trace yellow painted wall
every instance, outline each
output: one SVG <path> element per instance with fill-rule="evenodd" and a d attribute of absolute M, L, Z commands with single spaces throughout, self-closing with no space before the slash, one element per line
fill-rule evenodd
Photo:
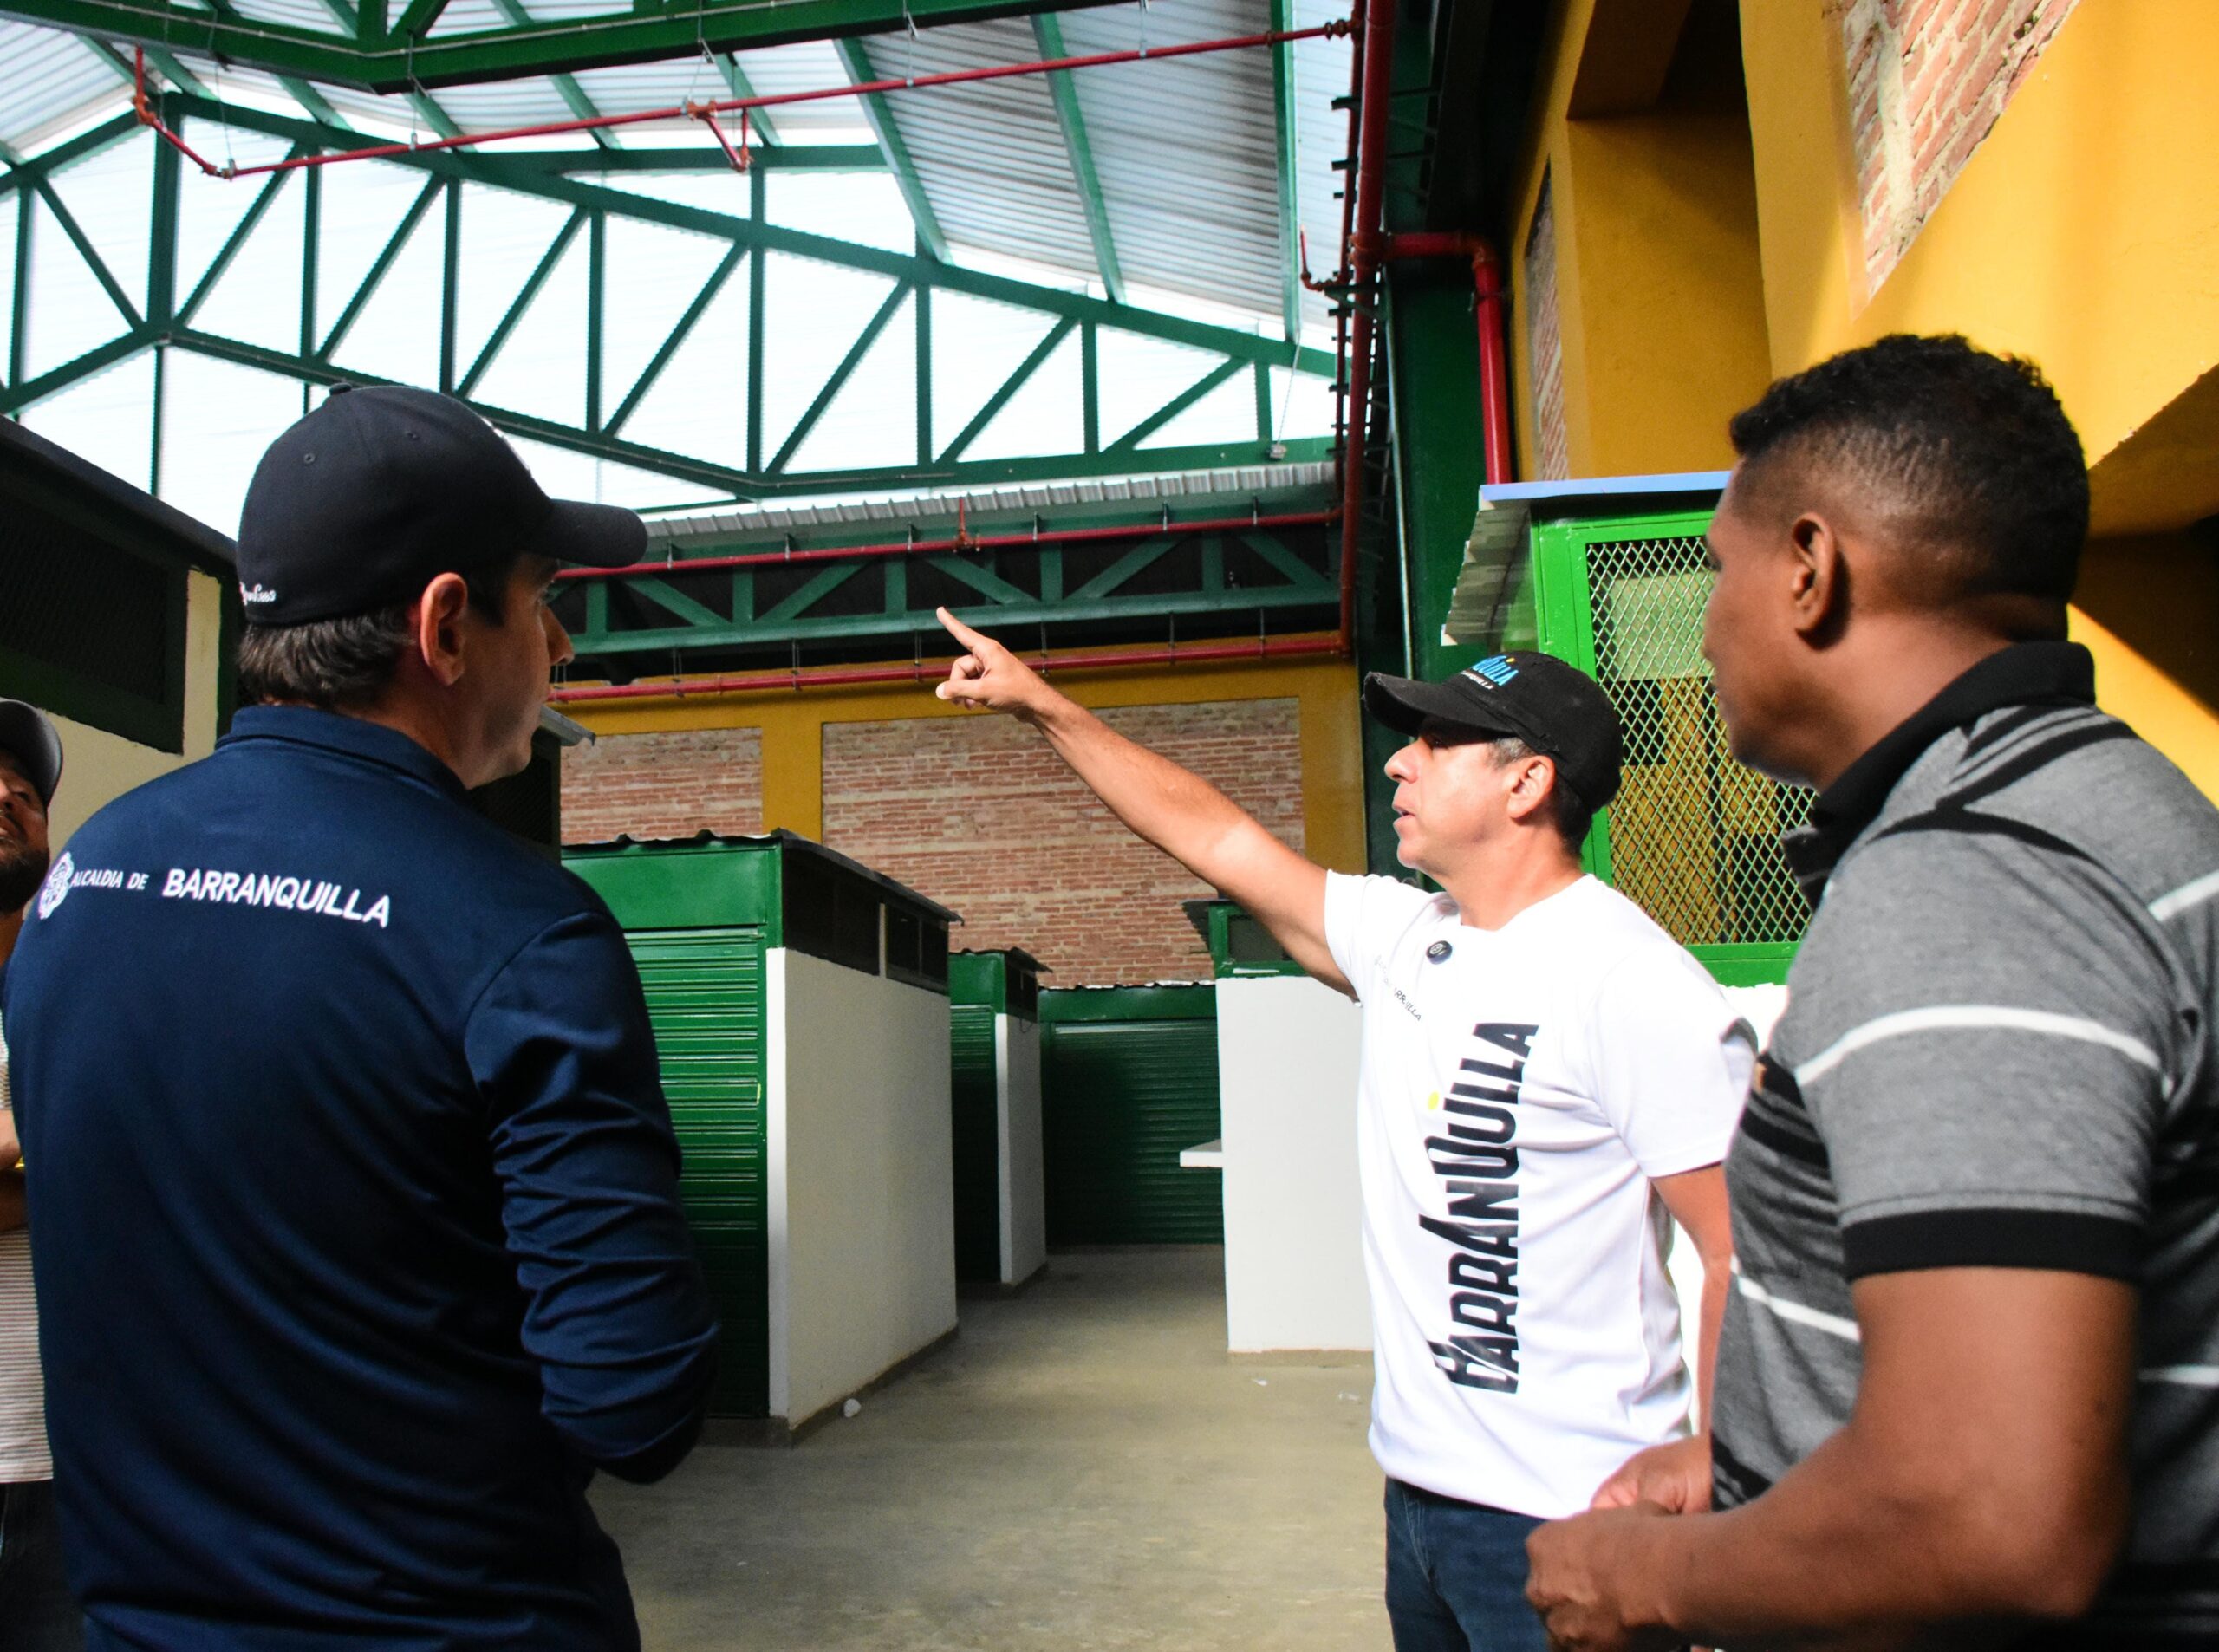
<path fill-rule="evenodd" d="M 1529 400 L 1522 250 L 1545 175 L 1555 217 L 1567 437 L 1573 475 L 1619 474 L 1730 464 L 1722 422 L 1767 380 L 1893 331 L 1953 332 L 2040 362 L 2079 431 L 2089 456 L 2097 521 L 2073 627 L 2099 655 L 2099 696 L 2219 797 L 2219 550 L 2179 530 L 2219 511 L 2219 4 L 2209 0 L 2091 0 L 2077 7 L 1885 281 L 1867 293 L 1837 19 L 1821 0 L 1740 0 L 1752 219 L 1721 208 L 1734 159 L 1729 134 L 1671 111 L 1578 120 L 1569 114 L 1579 68 L 1656 42 L 1596 0 L 1556 0 L 1516 187 L 1515 236 L 1508 255 L 1519 323 L 1513 327 L 1521 452 L 1538 452 Z"/>
<path fill-rule="evenodd" d="M 2099 697 L 2219 797 L 2219 675 L 2209 653 L 2219 608 L 2219 573 L 2208 544 L 2123 536 L 2172 532 L 2219 511 L 2219 6 L 2204 0 L 2092 0 L 2076 9 L 1884 283 L 1865 294 L 1836 23 L 1818 3 L 1741 0 L 1771 365 L 1782 374 L 1893 331 L 1962 332 L 1983 347 L 2031 357 L 2053 383 L 2089 454 L 2096 522 L 2073 628 L 2099 656 Z"/>
<path fill-rule="evenodd" d="M 1364 868 L 1361 756 L 1354 669 L 1344 660 L 1219 663 L 1165 670 L 1086 671 L 1052 676 L 1057 686 L 1089 708 L 1293 698 L 1298 704 L 1305 841 L 1310 857 L 1335 869 L 1360 873 Z M 563 708 L 600 735 L 748 726 L 762 733 L 763 820 L 765 829 L 784 828 L 817 840 L 823 837 L 823 729 L 827 723 L 887 721 L 912 718 L 986 715 L 940 701 L 932 689 L 945 673 L 944 663 L 918 685 L 774 691 L 672 699 L 573 704 Z"/>
<path fill-rule="evenodd" d="M 124 793 L 211 751 L 216 732 L 221 588 L 214 577 L 195 571 L 188 576 L 185 728 L 183 754 L 165 752 L 64 718 L 54 719 L 64 749 L 64 771 L 50 815 L 49 831 L 52 850 L 59 855 L 70 835 L 94 812 Z"/>
<path fill-rule="evenodd" d="M 2204 0 L 2092 0 L 2076 8 L 1887 279 L 1869 298 L 1860 289 L 1858 221 L 1834 23 L 1817 3 L 1741 0 L 1743 43 L 1755 157 L 1766 304 L 1774 371 L 1784 374 L 1892 331 L 1962 331 L 1985 348 L 2027 355 L 2042 365 L 2080 433 L 2098 484 L 2100 533 L 2177 527 L 2219 510 L 2219 465 L 2166 465 L 2130 495 L 2105 485 L 2105 464 L 2219 364 L 2219 6 Z"/>
<path fill-rule="evenodd" d="M 1759 394 L 1770 377 L 1750 144 L 1747 123 L 1738 112 L 1669 107 L 1574 119 L 1568 114 L 1581 67 L 1610 56 L 1613 28 L 1632 26 L 1591 0 L 1559 0 L 1544 56 L 1538 107 L 1516 183 L 1517 215 L 1506 258 L 1513 285 L 1514 390 L 1523 473 L 1530 476 L 1540 447 L 1533 424 L 1532 361 L 1523 319 L 1532 312 L 1523 256 L 1545 177 L 1555 224 L 1556 277 L 1567 448 L 1573 477 L 1714 469 L 1731 462 L 1725 420 Z"/>

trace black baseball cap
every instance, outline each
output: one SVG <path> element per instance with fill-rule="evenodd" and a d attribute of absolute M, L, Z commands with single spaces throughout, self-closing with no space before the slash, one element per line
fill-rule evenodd
<path fill-rule="evenodd" d="M 45 713 L 23 701 L 0 698 L 0 749 L 15 758 L 25 777 L 30 781 L 43 805 L 50 807 L 63 768 L 63 750 L 56 729 Z"/>
<path fill-rule="evenodd" d="M 1373 716 L 1397 732 L 1414 736 L 1428 720 L 1482 734 L 1515 737 L 1554 761 L 1559 774 L 1588 807 L 1599 809 L 1611 802 L 1619 789 L 1623 756 L 1623 729 L 1615 706 L 1591 677 L 1559 659 L 1537 652 L 1519 651 L 1491 657 L 1438 684 L 1372 673 L 1363 680 L 1363 703 Z"/>
<path fill-rule="evenodd" d="M 276 439 L 258 464 L 244 503 L 238 540 L 238 573 L 247 619 L 256 624 L 286 625 L 361 614 L 413 599 L 440 572 L 466 573 L 518 552 L 535 552 L 563 563 L 615 568 L 641 560 L 647 543 L 645 527 L 634 512 L 612 506 L 549 498 L 509 444 L 479 415 L 455 399 L 408 387 L 340 387 Z"/>

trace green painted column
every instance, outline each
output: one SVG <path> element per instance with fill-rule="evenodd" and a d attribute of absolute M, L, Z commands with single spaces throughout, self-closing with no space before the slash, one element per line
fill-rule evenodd
<path fill-rule="evenodd" d="M 1390 265 L 1383 295 L 1391 454 L 1384 518 L 1368 532 L 1368 554 L 1359 575 L 1357 657 L 1360 668 L 1435 680 L 1473 662 L 1476 650 L 1441 647 L 1441 628 L 1477 507 L 1478 490 L 1484 478 L 1473 291 L 1467 266 L 1451 259 Z M 1367 840 L 1373 872 L 1399 874 L 1392 823 L 1391 790 L 1383 766 L 1401 739 L 1367 719 L 1364 731 Z"/>

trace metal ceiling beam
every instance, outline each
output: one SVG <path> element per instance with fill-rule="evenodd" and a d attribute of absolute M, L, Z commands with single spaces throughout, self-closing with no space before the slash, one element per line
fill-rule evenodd
<path fill-rule="evenodd" d="M 1124 284 L 1075 85 L 1069 71 L 1054 71 L 1046 76 L 1104 289 L 1111 302 L 1121 304 L 1126 302 Z M 1034 14 L 1030 22 L 1042 60 L 1060 60 L 1069 55 L 1058 20 L 1050 14 Z"/>
<path fill-rule="evenodd" d="M 1299 201 L 1295 171 L 1298 140 L 1298 124 L 1294 55 L 1290 42 L 1281 41 L 1271 47 L 1278 156 L 1279 249 L 1282 278 L 1284 324 L 1287 339 L 1296 340 L 1300 334 L 1302 292 L 1298 261 Z M 1274 33 L 1293 29 L 1293 0 L 1271 0 L 1271 28 Z"/>
<path fill-rule="evenodd" d="M 704 49 L 719 53 L 826 38 L 842 38 L 904 29 L 1023 16 L 1042 9 L 1064 10 L 1090 0 L 722 0 L 697 6 L 643 5 L 582 24 L 565 20 L 426 37 L 440 7 L 418 0 L 381 30 L 382 4 L 357 12 L 341 33 L 210 11 L 170 0 L 4 0 L 0 14 L 100 37 L 155 45 L 186 43 L 244 67 L 383 93 L 690 56 Z"/>
<path fill-rule="evenodd" d="M 1332 352 L 1309 347 L 1296 352 L 1285 340 L 1109 302 L 1086 295 L 1036 284 L 923 257 L 888 251 L 749 218 L 738 218 L 593 184 L 584 176 L 550 176 L 530 152 L 504 156 L 453 150 L 394 154 L 385 161 L 433 175 L 525 191 L 557 201 L 689 231 L 766 252 L 781 252 L 875 274 L 914 285 L 934 286 L 1080 322 L 1090 321 L 1243 360 L 1329 375 L 1334 369 Z M 165 108 L 177 114 L 283 137 L 316 151 L 343 147 L 360 135 L 260 110 L 183 95 L 164 99 Z M 560 164 L 598 167 L 599 156 L 582 163 L 574 156 Z"/>
<path fill-rule="evenodd" d="M 574 75 L 565 72 L 556 72 L 548 78 L 573 114 L 582 120 L 595 120 L 602 114 Z M 520 0 L 494 0 L 495 7 L 513 27 L 530 27 L 537 22 Z M 621 147 L 613 133 L 603 128 L 590 128 L 589 135 L 597 147 L 612 151 Z"/>
<path fill-rule="evenodd" d="M 714 62 L 732 95 L 737 98 L 751 98 L 758 94 L 750 78 L 732 53 L 713 54 Z M 752 112 L 751 120 L 753 129 L 761 134 L 767 146 L 782 146 L 784 141 L 778 133 L 768 108 L 758 108 Z"/>
<path fill-rule="evenodd" d="M 574 452 L 640 468 L 739 499 L 941 485 L 993 485 L 1158 470 L 1214 469 L 1323 459 L 1331 446 L 1323 437 L 1273 445 L 1262 405 L 1253 421 L 1228 420 L 1220 440 L 1135 451 L 1215 386 L 1289 364 L 1321 373 L 1331 364 L 1324 352 L 1297 353 L 1282 340 L 1113 305 L 1104 300 L 786 229 L 761 218 L 763 172 L 752 176 L 754 217 L 730 216 L 604 186 L 556 169 L 629 165 L 634 152 L 476 155 L 456 150 L 394 157 L 419 175 L 423 186 L 352 290 L 316 290 L 328 215 L 319 212 L 323 172 L 278 172 L 251 181 L 187 180 L 174 150 L 158 150 L 151 212 L 146 305 L 140 310 L 107 273 L 47 185 L 52 172 L 98 150 L 147 139 L 134 118 L 124 114 L 0 177 L 0 209 L 23 212 L 34 194 L 117 304 L 117 335 L 27 381 L 20 348 L 28 284 L 18 268 L 9 387 L 0 389 L 0 415 L 18 412 L 141 351 L 183 351 L 277 373 L 305 387 L 380 379 L 335 357 L 419 235 L 437 234 L 444 254 L 437 291 L 423 293 L 417 325 L 438 336 L 440 385 L 472 398 L 564 254 L 585 238 L 592 252 L 583 345 L 587 393 L 582 418 L 473 403 L 500 428 Z M 928 411 L 934 392 L 931 293 L 936 287 L 1017 307 L 1037 316 L 1044 335 L 940 450 L 889 439 L 862 466 L 796 468 L 811 426 L 873 367 L 866 359 L 908 301 L 916 314 L 916 397 Z M 1103 450 L 1097 374 L 1081 374 L 1083 446 L 1059 452 L 1036 449 L 1065 439 L 1040 433 L 1015 458 L 973 460 L 966 452 L 1066 342 L 1106 324 L 1212 352 L 1220 367 Z M 812 260 L 885 278 L 887 294 L 803 416 L 781 439 L 764 430 L 765 259 L 751 252 Z M 597 340 L 612 302 L 600 272 L 612 233 L 625 220 L 687 230 L 723 243 L 723 258 L 630 384 L 606 386 L 616 414 L 602 418 Z M 710 461 L 668 450 L 621 428 L 659 391 L 672 391 L 687 336 L 737 276 L 748 261 L 750 345 L 732 394 L 702 404 L 702 418 L 747 406 L 747 455 Z M 457 357 L 458 227 L 464 185 L 495 185 L 568 206 L 569 228 L 529 266 L 472 267 L 472 280 L 512 276 L 518 288 L 492 335 L 470 356 Z M 300 265 L 298 289 L 270 294 L 282 347 L 245 343 L 203 328 L 196 313 L 248 247 L 263 245 L 273 201 L 304 192 L 303 233 L 285 235 L 285 250 Z M 172 128 L 203 120 L 283 138 L 294 158 L 343 146 L 355 134 L 305 120 L 170 93 L 161 101 Z M 185 294 L 174 291 L 182 192 L 251 191 L 239 220 Z M 871 379 L 874 392 L 908 398 L 910 388 Z M 920 413 L 919 443 L 931 444 L 930 420 Z M 808 325 L 832 324 L 811 309 Z"/>
<path fill-rule="evenodd" d="M 869 93 L 858 97 L 867 121 L 893 173 L 913 219 L 918 238 L 933 258 L 945 263 L 949 257 L 946 240 L 906 145 L 882 95 Z M 866 83 L 880 79 L 861 40 L 843 39 L 836 42 L 845 71 L 853 83 Z"/>
<path fill-rule="evenodd" d="M 1067 454 L 1032 456 L 995 461 L 972 461 L 942 471 L 924 471 L 914 465 L 861 468 L 831 476 L 814 474 L 787 481 L 746 472 L 506 409 L 472 404 L 496 427 L 587 456 L 609 459 L 747 498 L 910 487 L 944 481 L 979 486 L 1070 478 L 1077 475 L 1122 475 L 1136 468 L 1132 462 L 1089 464 Z M 356 369 L 302 362 L 283 352 L 195 332 L 176 332 L 168 340 L 174 347 L 327 386 L 342 382 L 361 386 L 393 382 Z M 1218 443 L 1149 450 L 1142 456 L 1149 472 L 1229 468 L 1256 464 L 1257 450 L 1253 443 Z M 75 363 L 0 398 L 0 412 L 12 411 L 86 374 Z M 1289 440 L 1284 463 L 1322 462 L 1331 455 L 1331 437 Z M 157 340 L 142 334 L 100 349 L 103 366 Z"/>
<path fill-rule="evenodd" d="M 311 118 L 328 124 L 342 126 L 346 124 L 344 119 L 312 84 L 297 77 L 285 77 L 282 83 L 287 92 Z"/>
<path fill-rule="evenodd" d="M 402 87 L 413 110 L 442 138 L 462 136 L 462 129 L 424 89 L 421 76 L 412 76 L 404 70 Z M 364 18 L 368 13 L 368 5 L 358 10 L 353 0 L 321 0 L 324 8 L 348 35 L 359 42 L 363 38 Z M 210 0 L 220 18 L 236 25 L 242 21 L 226 0 Z M 369 0 L 381 10 L 382 0 Z M 291 93 L 291 81 L 287 81 L 287 90 Z M 316 78 L 330 79 L 326 75 Z"/>
<path fill-rule="evenodd" d="M 146 53 L 147 62 L 179 89 L 205 96 L 214 95 L 211 89 L 187 69 L 172 53 L 159 48 L 147 48 Z M 91 39 L 84 42 L 99 56 L 117 71 L 126 84 L 137 87 L 137 72 L 132 59 L 107 41 Z"/>
<path fill-rule="evenodd" d="M 410 0 L 400 17 L 393 22 L 392 33 L 397 38 L 420 40 L 436 23 L 446 6 L 448 0 Z"/>

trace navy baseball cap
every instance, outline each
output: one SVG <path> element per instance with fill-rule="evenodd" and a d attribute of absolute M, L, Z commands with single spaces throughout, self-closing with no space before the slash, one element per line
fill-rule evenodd
<path fill-rule="evenodd" d="M 13 756 L 39 796 L 42 805 L 50 806 L 63 768 L 63 749 L 57 732 L 47 714 L 23 701 L 0 698 L 0 749 Z"/>
<path fill-rule="evenodd" d="M 1370 673 L 1363 681 L 1363 702 L 1372 715 L 1395 732 L 1415 736 L 1428 720 L 1481 735 L 1515 737 L 1554 761 L 1559 774 L 1588 807 L 1599 809 L 1612 801 L 1619 788 L 1623 756 L 1623 729 L 1616 707 L 1591 677 L 1559 659 L 1537 652 L 1519 651 L 1491 657 L 1439 684 Z"/>
<path fill-rule="evenodd" d="M 407 387 L 342 387 L 273 441 L 257 466 L 245 499 L 237 544 L 239 587 L 250 623 L 281 626 L 357 615 L 413 599 L 440 572 L 469 573 L 517 553 L 537 553 L 563 563 L 615 568 L 641 560 L 647 544 L 645 525 L 628 509 L 549 498 L 509 444 L 479 415 L 454 398 Z"/>

